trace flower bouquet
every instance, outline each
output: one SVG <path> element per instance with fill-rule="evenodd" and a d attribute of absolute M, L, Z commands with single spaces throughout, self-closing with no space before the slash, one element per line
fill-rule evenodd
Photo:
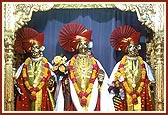
<path fill-rule="evenodd" d="M 67 64 L 67 60 L 66 56 L 55 56 L 53 60 L 52 61 L 53 67 L 53 71 L 54 71 L 56 75 L 61 76 L 63 76 L 68 73 L 68 68 L 66 62 Z"/>

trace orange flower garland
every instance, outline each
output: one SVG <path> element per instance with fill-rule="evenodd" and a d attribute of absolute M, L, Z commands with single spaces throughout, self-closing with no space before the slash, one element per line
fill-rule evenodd
<path fill-rule="evenodd" d="M 77 53 L 76 55 L 75 55 L 71 58 L 68 68 L 69 66 L 70 74 L 70 78 L 72 82 L 77 93 L 81 99 L 81 103 L 82 105 L 86 105 L 87 103 L 87 96 L 91 93 L 95 79 L 96 79 L 99 67 L 98 68 L 97 62 L 96 62 L 94 57 L 91 55 L 88 56 L 90 57 L 93 67 L 92 73 L 91 75 L 90 82 L 88 86 L 88 87 L 85 92 L 82 92 L 79 88 L 76 82 L 77 80 L 76 81 L 76 76 L 74 74 L 74 66 L 73 66 L 76 59 L 78 55 Z"/>
<path fill-rule="evenodd" d="M 36 100 L 36 93 L 41 90 L 45 83 L 47 79 L 49 68 L 48 62 L 46 58 L 44 58 L 43 56 L 42 61 L 44 64 L 44 68 L 45 66 L 44 71 L 43 78 L 42 79 L 38 86 L 36 87 L 31 86 L 28 81 L 27 68 L 28 64 L 30 63 L 31 59 L 29 58 L 26 59 L 23 67 L 23 73 L 22 71 L 24 82 L 24 83 L 27 88 L 31 93 L 31 95 L 30 99 L 32 100 Z"/>
<path fill-rule="evenodd" d="M 124 80 L 123 79 L 122 83 L 127 93 L 132 96 L 133 100 L 132 98 L 132 103 L 135 104 L 139 103 L 138 102 L 137 98 L 140 94 L 143 88 L 145 80 L 146 72 L 145 65 L 142 58 L 139 56 L 138 55 L 138 60 L 140 63 L 142 68 L 140 81 L 141 81 L 139 86 L 137 90 L 135 91 L 133 91 L 130 89 L 126 80 L 126 74 L 124 70 L 124 66 L 127 58 L 126 55 L 122 58 L 120 65 L 119 66 L 119 70 L 115 75 L 115 81 L 117 81 L 119 76 L 123 76 Z"/>

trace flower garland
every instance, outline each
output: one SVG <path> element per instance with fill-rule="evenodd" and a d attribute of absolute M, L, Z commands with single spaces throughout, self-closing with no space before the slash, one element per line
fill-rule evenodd
<path fill-rule="evenodd" d="M 130 89 L 126 80 L 126 74 L 124 70 L 124 66 L 127 58 L 126 55 L 122 58 L 120 65 L 119 66 L 119 72 L 116 72 L 115 75 L 115 81 L 117 81 L 122 78 L 118 78 L 121 77 L 123 77 L 122 83 L 127 93 L 131 96 L 132 96 L 132 102 L 133 104 L 137 104 L 138 102 L 137 98 L 140 94 L 142 90 L 145 83 L 143 82 L 145 82 L 146 70 L 145 65 L 142 58 L 139 56 L 138 55 L 138 60 L 140 63 L 142 68 L 141 73 L 140 84 L 136 91 L 133 91 Z"/>
<path fill-rule="evenodd" d="M 49 68 L 48 62 L 47 59 L 43 57 L 42 60 L 42 61 L 44 64 L 44 70 L 43 79 L 42 77 L 41 81 L 37 87 L 34 87 L 29 84 L 27 72 L 27 67 L 31 60 L 32 59 L 28 58 L 26 59 L 24 64 L 23 69 L 22 76 L 23 74 L 24 83 L 28 90 L 30 91 L 31 95 L 30 99 L 32 100 L 36 100 L 36 93 L 41 90 L 45 83 L 47 79 Z"/>
<path fill-rule="evenodd" d="M 88 87 L 85 92 L 81 91 L 78 86 L 77 84 L 77 80 L 75 75 L 74 74 L 74 63 L 78 55 L 79 54 L 77 54 L 73 56 L 70 61 L 69 66 L 68 66 L 70 71 L 70 75 L 69 75 L 71 80 L 78 95 L 81 99 L 81 103 L 82 105 L 86 105 L 87 103 L 87 96 L 91 93 L 95 79 L 96 79 L 99 68 L 97 62 L 96 62 L 94 57 L 91 55 L 88 56 L 90 57 L 92 64 L 93 68 L 92 73 L 90 78 L 90 82 L 88 86 Z"/>

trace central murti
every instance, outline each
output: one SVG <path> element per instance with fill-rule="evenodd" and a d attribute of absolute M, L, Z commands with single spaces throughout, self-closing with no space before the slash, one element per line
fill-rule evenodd
<path fill-rule="evenodd" d="M 104 79 L 104 74 L 102 75 L 99 76 L 99 71 L 100 69 L 96 59 L 95 58 L 92 54 L 91 50 L 92 46 L 93 45 L 91 40 L 92 30 L 87 30 L 83 25 L 76 23 L 67 23 L 62 29 L 60 33 L 60 38 L 59 42 L 60 42 L 62 47 L 67 51 L 72 52 L 76 51 L 74 55 L 71 58 L 68 63 L 68 69 L 69 89 L 69 93 L 68 90 L 65 94 L 65 99 L 67 103 L 65 103 L 66 107 L 65 110 L 72 111 L 100 111 L 101 107 L 100 106 L 100 88 L 102 81 L 100 80 Z M 100 76 L 103 78 L 99 79 Z M 69 44 L 67 45 L 64 44 Z"/>
<path fill-rule="evenodd" d="M 92 73 L 93 66 L 92 65 L 91 58 L 90 60 L 89 55 L 85 55 L 79 54 L 76 59 L 74 63 L 74 73 L 76 77 L 77 81 L 77 84 L 80 90 L 84 92 L 86 92 L 87 89 L 89 85 L 90 81 L 90 77 Z M 88 100 L 89 102 L 89 97 L 90 97 L 88 94 Z M 88 106 L 87 103 L 86 106 Z"/>

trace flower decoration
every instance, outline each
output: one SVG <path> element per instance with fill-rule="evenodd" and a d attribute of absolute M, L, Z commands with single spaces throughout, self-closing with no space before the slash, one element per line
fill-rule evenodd
<path fill-rule="evenodd" d="M 70 71 L 70 76 L 69 76 L 72 82 L 77 93 L 80 98 L 80 102 L 82 105 L 86 105 L 88 101 L 88 97 L 87 99 L 88 95 L 92 92 L 93 85 L 95 81 L 95 80 L 97 77 L 99 69 L 99 67 L 95 59 L 92 55 L 89 55 L 90 58 L 92 63 L 93 68 L 90 80 L 90 82 L 87 89 L 85 90 L 87 91 L 80 91 L 82 90 L 78 87 L 77 83 L 77 79 L 74 73 L 74 64 L 76 59 L 78 55 L 77 53 L 76 55 L 75 55 L 72 57 L 68 66 Z"/>
<path fill-rule="evenodd" d="M 123 76 L 119 76 L 118 78 L 119 82 L 120 82 L 124 81 L 124 77 Z"/>
<path fill-rule="evenodd" d="M 138 57 L 138 61 L 140 62 L 142 69 L 141 68 L 141 73 L 140 84 L 138 88 L 137 86 L 137 90 L 132 91 L 128 85 L 127 81 L 126 80 L 126 74 L 124 70 L 124 66 L 127 58 L 126 55 L 122 58 L 122 59 L 118 69 L 118 72 L 115 73 L 115 78 L 113 82 L 114 82 L 115 86 L 115 87 L 119 87 L 119 94 L 123 100 L 124 98 L 123 91 L 127 92 L 132 98 L 132 102 L 133 104 L 137 104 L 138 102 L 137 97 L 138 99 L 138 95 L 139 97 L 141 93 L 145 83 L 146 70 L 145 65 L 142 58 L 139 55 Z M 114 89 L 114 87 L 110 89 L 110 90 Z M 122 89 L 121 91 L 121 88 L 124 88 L 124 90 Z"/>
<path fill-rule="evenodd" d="M 122 100 L 125 99 L 125 94 L 123 93 L 125 93 L 124 90 L 125 89 L 120 89 L 119 92 L 119 94 Z"/>
<path fill-rule="evenodd" d="M 58 75 L 62 75 L 67 73 L 68 69 L 68 68 L 66 64 L 67 60 L 66 56 L 55 56 L 53 60 L 52 61 L 53 67 L 53 71 Z"/>
<path fill-rule="evenodd" d="M 48 60 L 47 59 L 43 57 L 42 60 L 42 61 L 44 64 L 44 73 L 40 82 L 37 87 L 34 87 L 29 84 L 28 77 L 28 76 L 27 72 L 28 74 L 27 67 L 29 64 L 31 60 L 30 58 L 27 58 L 24 63 L 23 68 L 23 73 L 22 71 L 24 82 L 24 83 L 27 88 L 30 92 L 31 94 L 30 99 L 34 101 L 35 99 L 36 101 L 36 93 L 41 90 L 46 83 L 46 81 L 48 78 L 48 73 L 49 69 Z"/>

